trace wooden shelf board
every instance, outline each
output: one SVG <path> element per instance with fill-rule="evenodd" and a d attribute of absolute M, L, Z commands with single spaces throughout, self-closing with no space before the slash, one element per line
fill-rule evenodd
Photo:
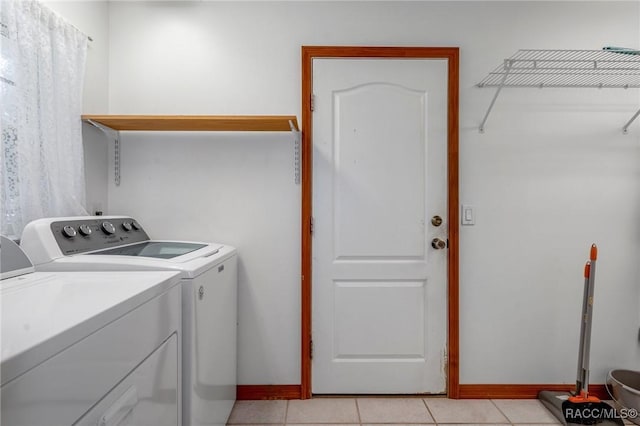
<path fill-rule="evenodd" d="M 299 129 L 296 116 L 269 116 L 213 115 L 82 115 L 82 120 L 95 122 L 114 130 L 123 131 L 291 131 L 290 121 L 295 129 Z"/>

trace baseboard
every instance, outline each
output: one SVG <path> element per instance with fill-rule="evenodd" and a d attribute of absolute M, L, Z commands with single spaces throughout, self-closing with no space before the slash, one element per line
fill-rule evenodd
<path fill-rule="evenodd" d="M 301 385 L 237 385 L 237 400 L 271 400 L 280 399 L 284 400 L 293 399 L 301 399 Z"/>
<path fill-rule="evenodd" d="M 576 386 L 567 384 L 461 384 L 459 387 L 459 399 L 535 399 L 540 391 L 545 390 L 556 391 L 561 392 L 574 390 Z M 237 385 L 237 400 L 279 400 L 301 399 L 301 385 Z M 610 398 L 603 384 L 589 385 L 590 394 L 606 400 Z"/>
<path fill-rule="evenodd" d="M 563 384 L 461 384 L 459 387 L 459 399 L 530 399 L 537 398 L 538 393 L 543 390 L 558 391 L 570 391 L 575 389 L 575 385 Z M 589 385 L 589 393 L 602 399 L 611 399 L 606 390 L 605 385 Z"/>

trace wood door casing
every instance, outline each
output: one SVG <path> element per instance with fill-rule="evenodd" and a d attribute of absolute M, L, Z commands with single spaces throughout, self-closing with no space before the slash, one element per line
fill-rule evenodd
<path fill-rule="evenodd" d="M 311 397 L 311 347 L 312 343 L 311 328 L 312 286 L 311 278 L 312 264 L 312 242 L 311 238 L 312 222 L 312 150 L 312 116 L 311 103 L 313 82 L 312 69 L 313 58 L 436 58 L 448 60 L 447 179 L 449 199 L 447 217 L 449 242 L 448 261 L 448 329 L 447 335 L 448 361 L 447 391 L 450 398 L 459 398 L 459 204 L 459 183 L 458 152 L 459 124 L 458 116 L 459 94 L 459 47 L 368 47 L 346 46 L 302 46 L 302 135 L 301 158 L 302 173 L 301 230 L 301 398 L 306 399 Z"/>

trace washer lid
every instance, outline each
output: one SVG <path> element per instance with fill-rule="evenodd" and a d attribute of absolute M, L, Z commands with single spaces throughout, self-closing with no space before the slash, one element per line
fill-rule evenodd
<path fill-rule="evenodd" d="M 34 272 L 33 264 L 24 252 L 15 242 L 4 236 L 0 236 L 0 279 L 8 278 Z"/>
<path fill-rule="evenodd" d="M 171 241 L 146 241 L 130 245 L 89 253 L 87 255 L 115 255 L 170 259 L 190 253 L 208 246 L 208 244 L 200 243 L 181 242 Z M 219 247 L 207 254 L 211 255 L 219 252 Z"/>

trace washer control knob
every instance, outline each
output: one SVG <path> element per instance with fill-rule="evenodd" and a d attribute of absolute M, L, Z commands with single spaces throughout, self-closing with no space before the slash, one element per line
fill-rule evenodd
<path fill-rule="evenodd" d="M 114 234 L 116 230 L 114 225 L 110 222 L 106 222 L 106 221 L 102 223 L 101 227 L 103 232 L 108 235 Z"/>
<path fill-rule="evenodd" d="M 62 232 L 63 235 L 68 238 L 72 238 L 76 236 L 78 234 L 77 233 L 74 227 L 69 225 L 65 226 L 64 225 Z"/>
<path fill-rule="evenodd" d="M 126 221 L 122 223 L 122 227 L 125 231 L 130 232 L 132 229 L 132 223 L 130 222 L 126 222 Z"/>
<path fill-rule="evenodd" d="M 89 225 L 83 224 L 84 225 L 80 225 L 78 229 L 80 234 L 84 236 L 87 236 L 91 234 L 92 232 L 92 231 Z"/>
<path fill-rule="evenodd" d="M 131 224 L 132 228 L 135 230 L 140 230 L 140 226 L 136 221 L 132 221 Z"/>

